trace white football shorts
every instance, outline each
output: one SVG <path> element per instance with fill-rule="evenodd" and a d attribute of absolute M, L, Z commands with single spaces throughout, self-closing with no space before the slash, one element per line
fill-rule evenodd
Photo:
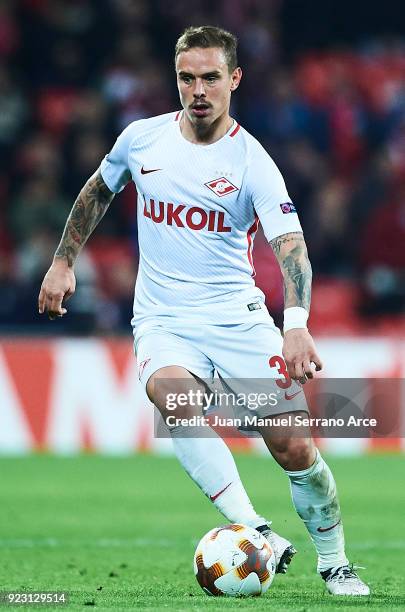
<path fill-rule="evenodd" d="M 139 379 L 145 388 L 151 375 L 161 368 L 174 365 L 181 366 L 207 383 L 219 378 L 223 387 L 239 395 L 244 393 L 247 397 L 246 406 L 239 405 L 235 413 L 238 417 L 253 412 L 260 417 L 265 417 L 288 412 L 303 411 L 308 412 L 307 402 L 301 385 L 289 378 L 282 354 L 282 336 L 262 301 L 238 306 L 238 323 L 213 323 L 211 310 L 211 321 L 205 322 L 201 317 L 157 316 L 145 319 L 134 331 L 135 351 L 137 358 Z M 266 402 L 263 395 L 261 402 L 255 401 L 255 395 L 259 394 L 272 395 L 271 401 Z"/>

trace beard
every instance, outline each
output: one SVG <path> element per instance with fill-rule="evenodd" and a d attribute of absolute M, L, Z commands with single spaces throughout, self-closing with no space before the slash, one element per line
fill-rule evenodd
<path fill-rule="evenodd" d="M 204 141 L 209 141 L 214 133 L 220 120 L 220 116 L 212 121 L 209 117 L 194 117 L 192 122 L 197 136 L 199 140 Z"/>

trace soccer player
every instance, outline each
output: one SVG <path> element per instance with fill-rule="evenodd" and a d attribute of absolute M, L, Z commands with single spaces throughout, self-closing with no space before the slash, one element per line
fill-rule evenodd
<path fill-rule="evenodd" d="M 166 402 L 168 392 L 181 393 L 191 384 L 204 387 L 203 381 L 212 379 L 214 369 L 222 381 L 253 379 L 276 383 L 282 393 L 278 405 L 261 409 L 261 416 L 308 414 L 301 384 L 323 368 L 307 326 L 311 289 L 311 270 L 301 226 L 280 172 L 262 146 L 229 115 L 231 95 L 239 85 L 243 73 L 237 63 L 236 38 L 228 32 L 212 26 L 187 28 L 176 43 L 175 66 L 182 110 L 133 122 L 124 130 L 93 176 L 84 185 L 71 211 L 52 264 L 43 281 L 39 297 L 39 313 L 47 311 L 51 320 L 67 313 L 63 302 L 75 292 L 74 265 L 79 252 L 117 194 L 132 179 L 138 191 L 138 226 L 140 261 L 135 291 L 133 326 L 140 379 L 149 397 L 165 419 L 169 413 Z M 369 587 L 361 581 L 346 557 L 340 509 L 333 475 L 315 446 L 308 429 L 304 435 L 292 424 L 276 435 L 270 426 L 257 427 L 267 446 L 289 479 L 293 502 L 308 531 L 318 554 L 317 568 L 329 592 L 336 595 L 369 595 Z M 289 541 L 275 533 L 265 519 L 256 513 L 241 481 L 231 453 L 221 437 L 193 435 L 191 427 L 180 424 L 170 428 L 176 455 L 189 475 L 229 521 L 250 525 L 267 536 L 275 551 L 278 573 L 284 573 L 296 551 Z M 280 265 L 285 283 L 284 337 L 275 326 L 264 304 L 264 294 L 255 286 L 252 256 L 253 239 L 260 221 Z M 188 407 L 183 407 L 181 415 L 189 416 Z"/>

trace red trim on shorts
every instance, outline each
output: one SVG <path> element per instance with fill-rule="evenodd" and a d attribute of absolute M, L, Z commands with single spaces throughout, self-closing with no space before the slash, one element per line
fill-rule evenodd
<path fill-rule="evenodd" d="M 175 117 L 175 121 L 178 121 L 180 115 L 182 111 L 180 110 L 179 110 L 176 115 Z"/>
<path fill-rule="evenodd" d="M 247 255 L 249 262 L 252 268 L 252 277 L 255 277 L 256 273 L 253 262 L 252 249 L 253 251 L 253 241 L 254 235 L 257 231 L 259 223 L 259 218 L 257 214 L 255 214 L 255 221 L 249 229 L 247 233 L 247 243 L 248 241 Z"/>
<path fill-rule="evenodd" d="M 239 130 L 241 126 L 238 123 L 232 132 L 231 132 L 229 136 L 232 137 L 234 137 L 237 133 Z"/>

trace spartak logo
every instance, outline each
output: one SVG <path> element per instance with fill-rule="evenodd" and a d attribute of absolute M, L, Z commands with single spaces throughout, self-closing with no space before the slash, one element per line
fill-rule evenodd
<path fill-rule="evenodd" d="M 221 177 L 214 180 L 205 183 L 205 187 L 206 186 L 217 195 L 220 197 L 222 197 L 235 191 L 238 191 L 238 188 L 232 184 L 229 180 L 224 177 Z"/>

